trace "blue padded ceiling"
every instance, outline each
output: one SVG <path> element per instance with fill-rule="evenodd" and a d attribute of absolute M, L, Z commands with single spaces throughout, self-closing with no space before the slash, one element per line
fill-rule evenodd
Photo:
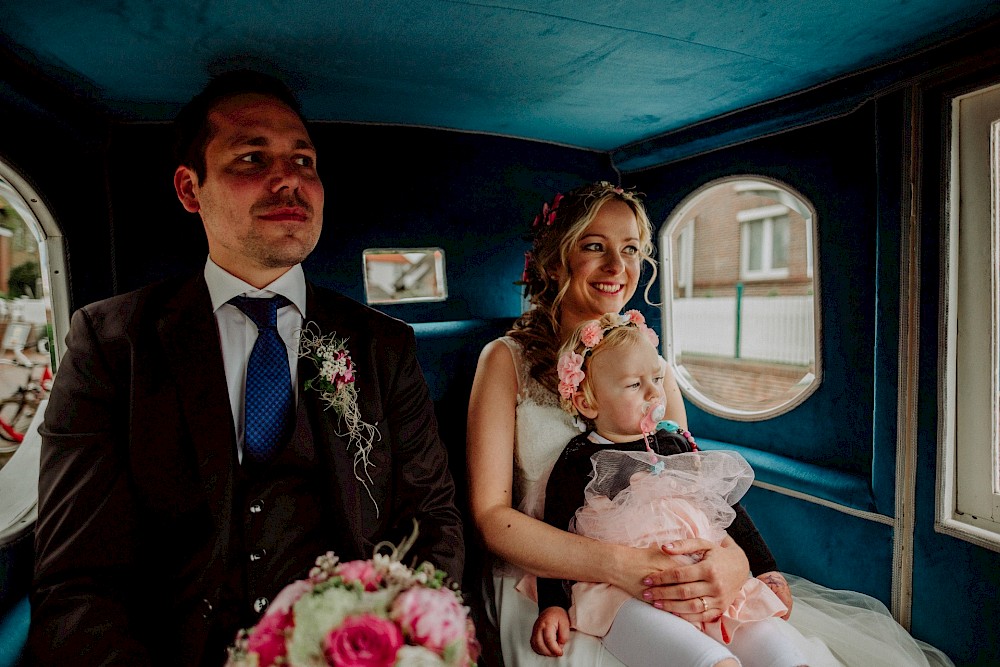
<path fill-rule="evenodd" d="M 436 127 L 500 134 L 607 151 L 737 109 L 814 86 L 860 68 L 881 64 L 954 36 L 1000 15 L 998 0 L 602 0 L 537 0 L 518 2 L 460 2 L 445 0 L 90 0 L 3 0 L 0 4 L 0 44 L 52 80 L 125 120 L 156 121 L 171 118 L 181 104 L 201 87 L 210 73 L 242 65 L 284 73 L 300 91 L 306 115 L 317 121 L 356 121 Z"/>

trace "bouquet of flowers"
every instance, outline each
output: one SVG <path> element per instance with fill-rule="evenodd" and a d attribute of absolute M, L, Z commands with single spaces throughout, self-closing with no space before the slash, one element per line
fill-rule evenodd
<path fill-rule="evenodd" d="M 361 667 L 413 666 L 418 667 L 468 667 L 476 663 L 480 649 L 468 610 L 457 587 L 446 585 L 446 574 L 426 562 L 413 570 L 399 561 L 408 546 L 391 547 L 390 555 L 377 553 L 372 559 L 342 562 L 331 551 L 318 558 L 307 579 L 294 582 L 280 592 L 256 626 L 239 632 L 234 646 L 229 649 L 228 667 L 267 667 L 271 665 Z"/>

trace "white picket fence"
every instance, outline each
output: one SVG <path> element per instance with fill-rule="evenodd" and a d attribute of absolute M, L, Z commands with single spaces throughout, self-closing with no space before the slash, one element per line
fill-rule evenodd
<path fill-rule="evenodd" d="M 742 297 L 740 359 L 807 365 L 815 361 L 815 345 L 813 303 L 813 296 Z M 733 358 L 736 348 L 736 312 L 735 297 L 700 298 L 678 299 L 673 302 L 674 335 L 675 349 L 679 354 L 703 354 Z"/>

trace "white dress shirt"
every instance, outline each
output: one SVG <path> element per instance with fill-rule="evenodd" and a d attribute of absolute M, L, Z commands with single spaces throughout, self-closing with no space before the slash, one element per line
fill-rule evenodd
<path fill-rule="evenodd" d="M 227 272 L 208 258 L 204 273 L 218 327 L 231 408 L 237 436 L 238 456 L 242 460 L 245 426 L 244 404 L 246 374 L 249 356 L 257 337 L 257 327 L 240 309 L 227 302 L 234 297 L 242 295 L 252 298 L 262 298 L 280 295 L 288 299 L 292 304 L 277 310 L 277 330 L 288 351 L 290 376 L 297 403 L 297 377 L 298 339 L 306 314 L 306 290 L 304 274 L 300 265 L 296 265 L 263 289 L 258 289 Z"/>

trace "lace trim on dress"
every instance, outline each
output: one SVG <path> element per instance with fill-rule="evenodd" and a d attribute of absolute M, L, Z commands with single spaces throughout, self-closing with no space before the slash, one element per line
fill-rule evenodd
<path fill-rule="evenodd" d="M 510 350 L 513 358 L 518 384 L 518 405 L 524 400 L 530 400 L 539 405 L 559 407 L 559 397 L 532 377 L 530 366 L 524 356 L 522 346 L 513 337 L 505 336 L 499 339 L 504 342 Z"/>

